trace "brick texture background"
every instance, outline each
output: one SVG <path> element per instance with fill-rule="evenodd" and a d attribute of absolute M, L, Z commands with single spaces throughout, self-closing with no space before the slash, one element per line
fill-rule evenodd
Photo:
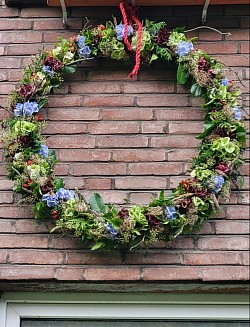
<path fill-rule="evenodd" d="M 56 150 L 59 161 L 55 173 L 64 177 L 67 187 L 81 189 L 87 198 L 93 190 L 102 194 L 106 201 L 124 205 L 124 198 L 137 203 L 146 203 L 162 189 L 173 189 L 185 175 L 190 165 L 191 158 L 195 155 L 198 142 L 194 137 L 202 130 L 203 112 L 199 108 L 200 100 L 190 98 L 188 89 L 176 85 L 174 68 L 157 65 L 151 68 L 143 67 L 136 81 L 132 82 L 127 77 L 133 65 L 105 60 L 91 60 L 83 64 L 74 75 L 65 77 L 65 82 L 60 91 L 50 97 L 49 106 L 40 114 L 47 119 L 48 125 L 43 134 L 48 136 L 48 145 Z M 249 220 L 248 204 L 249 166 L 244 166 L 245 184 L 241 190 L 233 192 L 230 202 L 221 205 L 221 211 L 217 218 L 204 223 L 201 232 L 197 235 L 180 237 L 171 244 L 160 243 L 148 251 L 128 252 L 123 255 L 117 252 L 105 254 L 91 252 L 75 239 L 50 234 L 46 226 L 37 226 L 28 207 L 17 205 L 18 197 L 12 191 L 12 183 L 5 179 L 4 150 L 0 147 L 0 281 L 36 280 L 83 281 L 225 281 L 244 281 L 248 279 L 248 246 Z M 61 8 L 8 8 L 3 5 L 0 9 L 0 97 L 1 106 L 6 103 L 8 93 L 15 88 L 22 75 L 22 70 L 30 61 L 30 56 L 43 47 L 50 49 L 59 35 L 68 37 L 77 33 L 83 26 L 83 17 L 88 17 L 91 23 L 101 23 L 115 15 L 121 17 L 117 8 L 73 8 L 70 12 L 70 30 L 62 30 Z M 231 67 L 227 72 L 228 77 L 238 80 L 236 73 L 242 81 L 243 102 L 246 119 L 249 104 L 248 91 L 249 74 L 248 67 L 249 42 L 248 19 L 248 6 L 240 5 L 210 6 L 206 24 L 233 35 L 225 36 L 206 30 L 195 31 L 188 34 L 199 36 L 198 46 Z M 202 7 L 184 7 L 141 8 L 140 17 L 167 21 L 170 28 L 178 26 L 195 27 L 200 25 Z M 7 112 L 0 108 L 0 119 L 7 117 Z"/>

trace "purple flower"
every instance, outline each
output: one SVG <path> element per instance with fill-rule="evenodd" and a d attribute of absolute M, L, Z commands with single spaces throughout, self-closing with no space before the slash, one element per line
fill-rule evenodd
<path fill-rule="evenodd" d="M 33 113 L 37 113 L 39 110 L 38 104 L 35 102 L 30 102 L 28 101 L 23 103 L 17 103 L 15 107 L 14 112 L 15 116 L 22 116 L 20 115 L 27 116 L 32 116 Z"/>
<path fill-rule="evenodd" d="M 115 229 L 111 223 L 107 223 L 106 229 L 108 233 L 109 233 L 111 238 L 115 238 L 117 235 L 119 231 L 118 229 Z"/>
<path fill-rule="evenodd" d="M 229 86 L 230 84 L 228 79 L 227 78 L 223 78 L 221 81 L 221 85 L 224 86 Z"/>
<path fill-rule="evenodd" d="M 239 108 L 239 107 L 236 106 L 232 108 L 234 112 L 234 119 L 239 120 L 242 118 L 242 112 Z"/>
<path fill-rule="evenodd" d="M 59 202 L 56 194 L 52 194 L 46 193 L 48 194 L 44 194 L 42 197 L 42 201 L 46 202 L 47 206 L 50 207 L 50 208 L 55 206 L 59 204 Z"/>
<path fill-rule="evenodd" d="M 43 68 L 43 72 L 47 74 L 52 76 L 55 72 L 53 71 L 52 67 L 43 65 L 42 70 Z"/>
<path fill-rule="evenodd" d="M 211 177 L 212 183 L 213 181 L 214 187 L 213 192 L 216 193 L 218 193 L 221 189 L 224 183 L 224 178 L 220 175 L 212 175 Z"/>
<path fill-rule="evenodd" d="M 43 144 L 41 144 L 41 147 L 39 151 L 38 152 L 40 155 L 44 157 L 48 157 L 49 153 L 49 150 L 47 145 Z"/>
<path fill-rule="evenodd" d="M 80 56 L 86 58 L 90 56 L 91 52 L 91 51 L 90 47 L 86 45 L 87 46 L 85 46 L 78 50 Z"/>
<path fill-rule="evenodd" d="M 124 24 L 120 23 L 120 24 L 116 26 L 116 31 L 117 39 L 120 41 L 122 41 L 124 36 Z M 132 26 L 128 25 L 127 34 L 127 36 L 129 36 L 133 33 L 133 29 Z"/>
<path fill-rule="evenodd" d="M 169 220 L 176 220 L 174 219 L 178 218 L 179 214 L 176 210 L 174 206 L 165 206 L 167 207 L 163 207 L 165 208 L 163 209 L 165 217 Z"/>
<path fill-rule="evenodd" d="M 184 41 L 180 41 L 182 42 L 178 43 L 176 53 L 181 57 L 186 55 L 192 51 L 193 50 L 194 50 L 193 44 L 190 42 Z"/>
<path fill-rule="evenodd" d="M 83 48 L 85 45 L 86 37 L 84 36 L 78 36 L 78 37 L 77 41 L 78 45 L 79 48 Z"/>
<path fill-rule="evenodd" d="M 56 192 L 57 199 L 65 200 L 69 200 L 71 198 L 75 198 L 75 192 L 67 189 L 61 188 Z"/>

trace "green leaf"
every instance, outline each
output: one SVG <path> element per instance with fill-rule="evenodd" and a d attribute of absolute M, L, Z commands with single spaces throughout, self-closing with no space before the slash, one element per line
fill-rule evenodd
<path fill-rule="evenodd" d="M 105 243 L 103 242 L 99 242 L 95 244 L 91 247 L 91 251 L 92 249 L 93 251 L 104 247 L 105 245 Z"/>
<path fill-rule="evenodd" d="M 165 194 L 164 190 L 161 190 L 159 195 L 159 199 L 160 201 L 164 201 L 165 199 Z"/>
<path fill-rule="evenodd" d="M 191 86 L 191 91 L 192 97 L 197 97 L 202 95 L 203 91 L 203 88 L 198 84 L 196 83 Z"/>
<path fill-rule="evenodd" d="M 41 109 L 48 101 L 48 99 L 47 98 L 44 98 L 40 99 L 38 103 L 39 109 Z"/>
<path fill-rule="evenodd" d="M 181 85 L 185 84 L 188 80 L 188 75 L 185 69 L 184 68 L 182 63 L 179 63 L 177 71 L 177 83 Z"/>
<path fill-rule="evenodd" d="M 106 212 L 106 207 L 102 198 L 98 193 L 92 193 L 89 200 L 89 204 L 92 210 L 103 213 L 104 215 Z"/>
<path fill-rule="evenodd" d="M 77 65 L 68 65 L 63 67 L 63 72 L 67 74 L 70 74 L 75 73 L 76 69 L 77 69 Z"/>
<path fill-rule="evenodd" d="M 149 62 L 150 64 L 153 60 L 154 61 L 158 59 L 158 56 L 155 54 L 152 54 L 152 55 Z"/>

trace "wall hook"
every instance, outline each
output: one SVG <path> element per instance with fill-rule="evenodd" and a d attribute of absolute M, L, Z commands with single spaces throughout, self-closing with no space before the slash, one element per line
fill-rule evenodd
<path fill-rule="evenodd" d="M 69 27 L 69 25 L 67 21 L 68 21 L 68 15 L 66 6 L 65 1 L 66 0 L 60 0 L 61 8 L 62 8 L 63 20 L 63 27 L 64 29 L 68 29 Z"/>
<path fill-rule="evenodd" d="M 210 3 L 210 0 L 205 0 L 204 7 L 203 5 L 202 18 L 202 24 L 205 24 L 207 17 L 207 13 L 208 7 Z"/>

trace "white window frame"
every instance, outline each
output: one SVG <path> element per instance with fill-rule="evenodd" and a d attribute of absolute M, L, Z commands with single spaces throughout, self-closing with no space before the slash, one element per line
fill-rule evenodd
<path fill-rule="evenodd" d="M 21 318 L 60 319 L 131 319 L 159 320 L 163 319 L 170 320 L 227 320 L 248 321 L 249 317 L 248 295 L 208 294 L 157 294 L 143 293 L 139 294 L 95 293 L 39 293 L 4 293 L 0 300 L 0 327 L 20 327 Z"/>

